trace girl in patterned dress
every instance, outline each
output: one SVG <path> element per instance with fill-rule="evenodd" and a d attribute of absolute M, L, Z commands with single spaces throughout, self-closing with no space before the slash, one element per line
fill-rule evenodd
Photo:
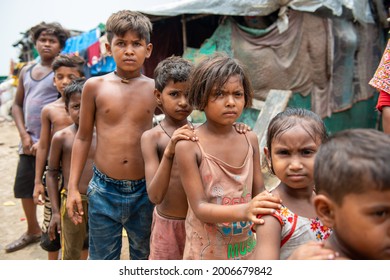
<path fill-rule="evenodd" d="M 390 40 L 389 38 L 386 48 L 383 53 L 381 61 L 373 77 L 370 81 L 369 84 L 375 88 L 379 91 L 379 95 L 377 103 L 376 108 L 381 113 L 382 117 L 382 125 L 384 133 L 390 134 Z"/>
<path fill-rule="evenodd" d="M 320 117 L 311 111 L 299 108 L 289 108 L 274 117 L 270 122 L 267 133 L 267 145 L 264 149 L 270 171 L 280 179 L 280 184 L 270 192 L 275 196 L 280 197 L 283 203 L 282 208 L 273 214 L 261 217 L 265 224 L 252 226 L 252 230 L 256 232 L 256 246 L 253 259 L 287 259 L 297 247 L 311 240 L 322 241 L 329 237 L 332 230 L 322 225 L 316 215 L 312 202 L 315 192 L 313 172 L 315 155 L 320 145 L 327 137 L 327 132 L 324 124 Z"/>

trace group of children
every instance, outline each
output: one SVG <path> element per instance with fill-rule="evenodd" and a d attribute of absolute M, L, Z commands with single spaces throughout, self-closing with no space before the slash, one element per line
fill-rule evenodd
<path fill-rule="evenodd" d="M 264 185 L 260 163 L 260 150 L 257 135 L 244 125 L 236 123 L 243 110 L 251 106 L 253 91 L 245 69 L 237 60 L 221 54 L 205 58 L 195 65 L 180 57 L 170 57 L 160 62 L 155 70 L 154 80 L 143 75 L 141 70 L 144 62 L 151 54 L 153 46 L 150 42 L 152 26 L 148 18 L 140 13 L 123 10 L 111 15 L 106 24 L 107 50 L 114 58 L 118 69 L 112 73 L 82 81 L 77 64 L 59 67 L 54 72 L 54 81 L 62 97 L 42 109 L 42 126 L 36 159 L 34 198 L 40 204 L 45 193 L 41 180 L 47 156 L 46 185 L 51 204 L 50 223 L 47 232 L 50 242 L 61 239 L 62 259 L 78 259 L 87 257 L 81 251 L 89 246 L 88 259 L 120 259 L 123 227 L 128 234 L 130 259 L 389 259 L 390 230 L 390 167 L 386 162 L 390 155 L 390 138 L 384 133 L 369 129 L 351 129 L 328 136 L 324 123 L 319 116 L 305 109 L 289 108 L 272 118 L 267 131 L 267 145 L 264 149 L 269 170 L 281 180 L 275 189 L 268 191 Z M 27 119 L 27 115 L 16 119 L 26 155 L 32 154 L 32 142 L 19 127 Z M 205 112 L 206 123 L 193 125 L 188 119 L 193 108 Z M 157 106 L 166 117 L 153 128 L 153 116 Z M 24 237 L 40 238 L 40 228 L 28 229 Z M 22 104 L 25 90 L 22 83 L 18 101 Z M 20 243 L 16 242 L 6 250 L 12 252 Z M 53 66 L 61 56 L 52 55 Z"/>

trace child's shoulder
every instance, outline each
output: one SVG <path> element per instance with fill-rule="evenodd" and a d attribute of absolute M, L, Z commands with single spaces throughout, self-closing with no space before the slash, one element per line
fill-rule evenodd
<path fill-rule="evenodd" d="M 57 140 L 70 138 L 74 138 L 76 134 L 77 130 L 76 131 L 75 127 L 73 123 L 72 125 L 68 126 L 57 131 L 53 134 L 53 139 L 57 139 Z"/>
<path fill-rule="evenodd" d="M 58 111 L 66 111 L 65 106 L 65 101 L 60 98 L 56 100 L 45 105 L 44 106 L 42 110 L 42 112 L 51 113 L 51 112 L 58 113 Z"/>
<path fill-rule="evenodd" d="M 157 139 L 158 137 L 161 133 L 161 127 L 160 129 L 159 125 L 154 126 L 154 127 L 143 132 L 141 139 L 141 141 L 143 141 Z"/>

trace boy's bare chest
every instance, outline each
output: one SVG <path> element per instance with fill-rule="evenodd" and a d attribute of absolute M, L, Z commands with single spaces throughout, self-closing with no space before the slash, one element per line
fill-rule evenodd
<path fill-rule="evenodd" d="M 148 96 L 132 95 L 131 94 L 127 95 L 120 94 L 118 95 L 109 95 L 99 96 L 96 101 L 96 115 L 97 119 L 101 118 L 110 123 L 127 122 L 145 122 L 143 121 L 151 122 L 155 108 L 155 101 L 152 95 Z"/>
<path fill-rule="evenodd" d="M 73 122 L 69 115 L 68 114 L 65 109 L 61 108 L 55 108 L 54 112 L 50 112 L 50 116 L 49 117 L 50 119 L 52 132 L 54 133 L 72 124 Z"/>

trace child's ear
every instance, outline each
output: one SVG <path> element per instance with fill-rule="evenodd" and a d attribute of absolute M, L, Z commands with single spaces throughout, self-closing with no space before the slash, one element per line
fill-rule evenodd
<path fill-rule="evenodd" d="M 156 101 L 159 107 L 160 106 L 162 105 L 161 98 L 161 92 L 159 90 L 155 89 L 154 92 L 154 96 L 155 94 Z"/>
<path fill-rule="evenodd" d="M 270 159 L 270 157 L 268 147 L 264 147 L 263 151 L 264 149 L 264 153 L 268 162 Z"/>
<path fill-rule="evenodd" d="M 318 217 L 324 225 L 328 227 L 333 228 L 335 223 L 335 203 L 327 196 L 323 194 L 317 194 L 313 199 L 313 203 Z"/>
<path fill-rule="evenodd" d="M 264 147 L 263 152 L 264 150 L 265 157 L 265 161 L 266 165 L 271 172 L 274 173 L 273 171 L 272 162 L 271 155 L 269 150 L 268 147 Z"/>
<path fill-rule="evenodd" d="M 148 45 L 147 43 L 146 50 L 146 56 L 144 57 L 149 58 L 151 56 L 153 48 L 153 46 L 150 42 Z"/>
<path fill-rule="evenodd" d="M 105 43 L 105 47 L 106 47 L 107 54 L 111 56 L 112 55 L 111 51 L 111 47 L 109 43 Z"/>

